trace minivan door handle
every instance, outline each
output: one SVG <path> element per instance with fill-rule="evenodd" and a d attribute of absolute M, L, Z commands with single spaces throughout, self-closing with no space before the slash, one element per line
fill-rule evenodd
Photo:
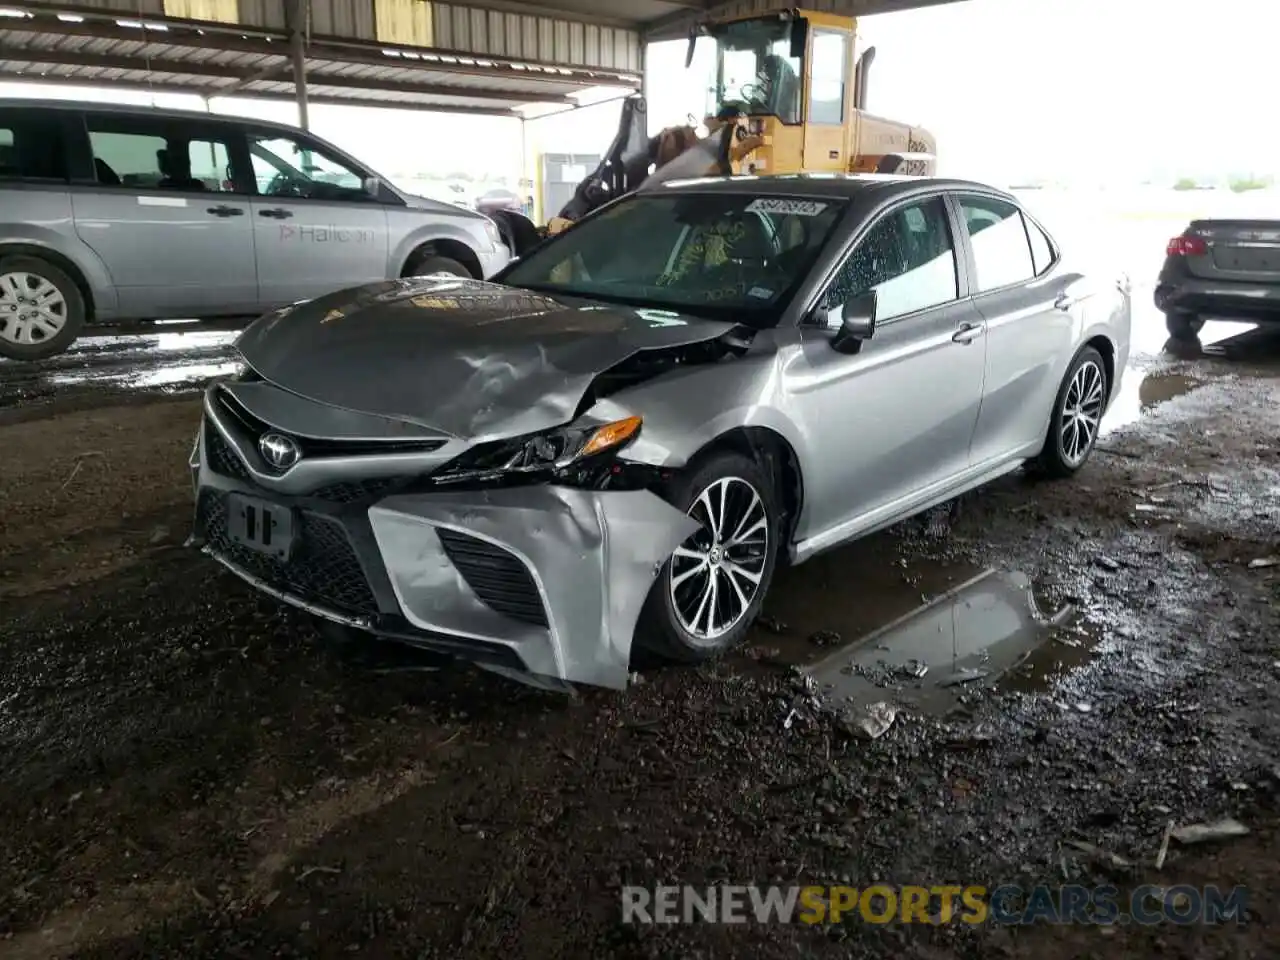
<path fill-rule="evenodd" d="M 207 212 L 212 215 L 220 217 L 242 216 L 244 212 L 241 208 L 225 205 L 221 205 L 207 208 Z"/>
<path fill-rule="evenodd" d="M 982 336 L 985 331 L 985 323 L 964 322 L 960 324 L 958 328 L 952 337 L 953 341 L 958 343 L 967 344 Z"/>
<path fill-rule="evenodd" d="M 292 217 L 293 213 L 287 209 L 279 208 L 271 208 L 259 210 L 259 215 L 265 217 L 277 219 L 284 219 Z"/>
<path fill-rule="evenodd" d="M 1054 308 L 1065 312 L 1070 310 L 1076 302 L 1076 299 L 1066 293 L 1062 293 L 1054 300 Z"/>

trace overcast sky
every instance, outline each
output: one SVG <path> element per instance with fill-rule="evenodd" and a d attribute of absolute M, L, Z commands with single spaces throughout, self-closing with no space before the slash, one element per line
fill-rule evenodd
<path fill-rule="evenodd" d="M 1037 178 L 1170 180 L 1203 172 L 1280 173 L 1280 124 L 1275 118 L 1280 0 L 1219 0 L 1211 6 L 1171 0 L 969 0 L 959 3 L 863 19 L 859 32 L 878 48 L 868 103 L 872 112 L 924 125 L 938 137 L 941 173 L 1004 181 Z M 385 173 L 461 170 L 518 173 L 522 139 L 517 120 L 314 106 L 312 128 Z M 650 116 L 656 124 L 675 123 L 706 108 L 700 76 L 683 70 L 684 44 L 679 41 L 650 49 Z M 526 125 L 525 150 L 600 152 L 616 130 L 616 105 L 605 105 Z M 296 122 L 292 104 L 215 100 L 215 110 Z M 69 89 L 0 83 L 0 95 L 69 95 Z M 133 101 L 200 108 L 197 98 L 137 94 Z M 120 99 L 119 91 L 101 90 L 97 99 Z"/>

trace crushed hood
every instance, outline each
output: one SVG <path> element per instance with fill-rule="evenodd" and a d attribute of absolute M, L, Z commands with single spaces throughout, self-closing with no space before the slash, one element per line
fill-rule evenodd
<path fill-rule="evenodd" d="M 342 291 L 267 315 L 244 330 L 236 344 L 245 361 L 263 378 L 301 397 L 346 409 L 403 420 L 462 439 L 481 441 L 548 429 L 570 421 L 595 377 L 639 352 L 706 342 L 730 332 L 732 324 L 667 312 L 562 299 L 481 281 L 434 277 L 390 281 Z"/>

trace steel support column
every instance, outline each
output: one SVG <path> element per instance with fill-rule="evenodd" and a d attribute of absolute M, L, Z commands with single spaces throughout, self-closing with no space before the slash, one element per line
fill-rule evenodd
<path fill-rule="evenodd" d="M 309 129 L 308 105 L 306 71 L 306 48 L 308 37 L 309 0 L 286 0 L 286 18 L 290 34 L 290 45 L 293 77 L 295 86 L 300 128 L 305 130 Z"/>

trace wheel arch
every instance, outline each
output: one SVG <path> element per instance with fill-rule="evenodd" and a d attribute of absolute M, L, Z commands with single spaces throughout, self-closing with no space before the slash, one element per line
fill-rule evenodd
<path fill-rule="evenodd" d="M 799 458 L 794 447 L 781 433 L 767 426 L 745 425 L 731 428 L 720 433 L 707 442 L 692 455 L 682 469 L 690 469 L 707 457 L 722 451 L 734 452 L 753 460 L 761 466 L 773 480 L 775 487 L 774 492 L 782 509 L 783 536 L 779 539 L 778 562 L 785 563 L 789 557 L 789 549 L 803 508 L 804 496 L 803 474 Z"/>
<path fill-rule="evenodd" d="M 12 256 L 27 256 L 47 261 L 67 275 L 77 287 L 84 303 L 86 323 L 92 321 L 96 314 L 96 303 L 92 287 L 85 274 L 72 259 L 54 248 L 39 244 L 24 242 L 0 242 L 0 258 Z"/>
<path fill-rule="evenodd" d="M 483 279 L 483 268 L 477 253 L 466 243 L 451 237 L 436 237 L 421 242 L 412 248 L 402 262 L 397 276 L 403 277 L 408 275 L 408 271 L 414 262 L 428 256 L 440 256 L 455 260 L 467 268 L 476 279 Z"/>

